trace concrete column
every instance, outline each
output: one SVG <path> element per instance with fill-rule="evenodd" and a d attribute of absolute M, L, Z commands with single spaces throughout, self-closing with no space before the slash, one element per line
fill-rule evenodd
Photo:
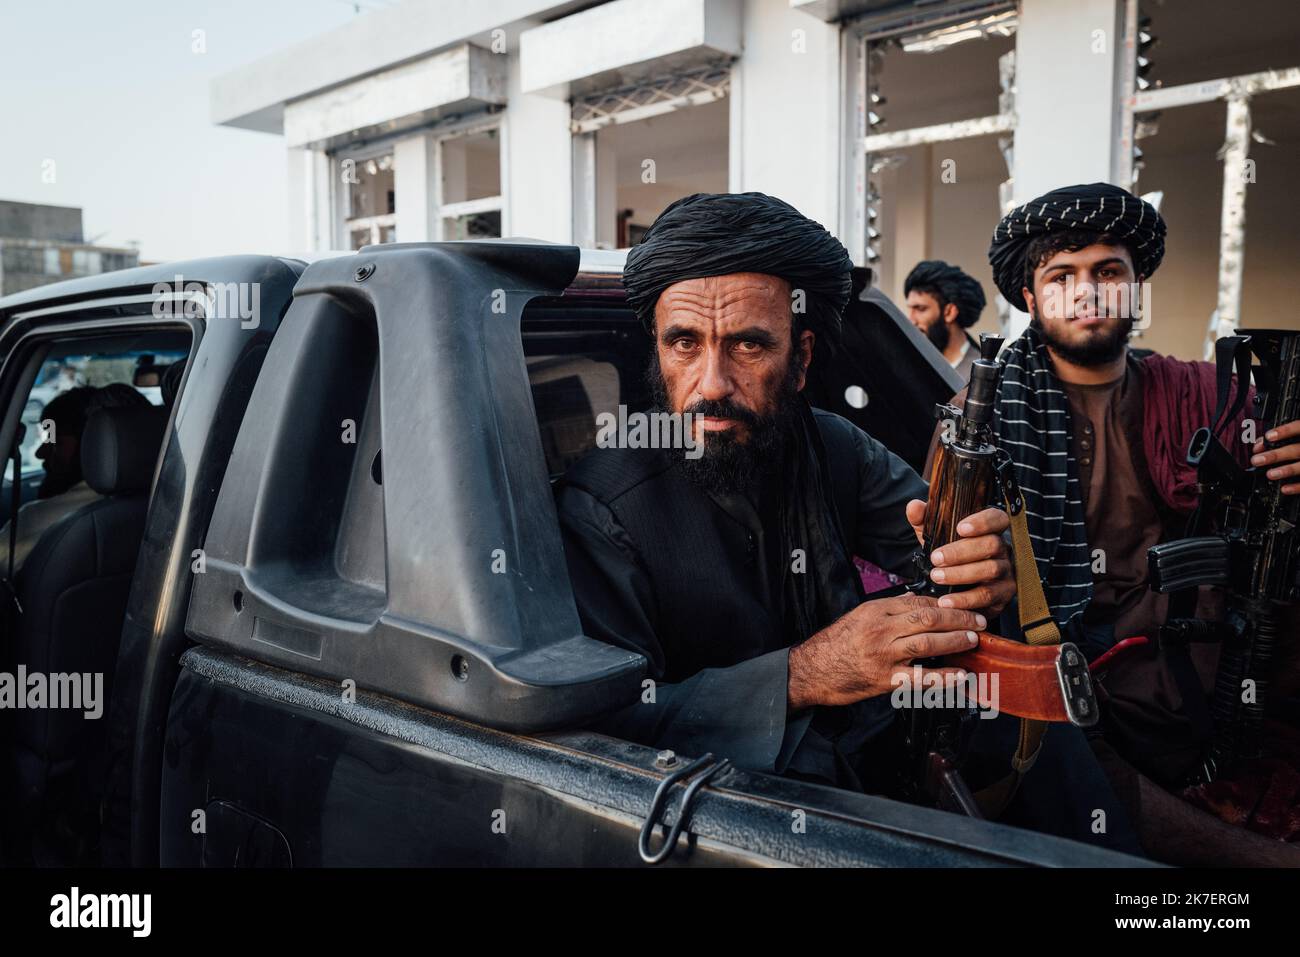
<path fill-rule="evenodd" d="M 573 241 L 573 138 L 569 131 L 570 107 L 564 99 L 540 94 L 525 94 L 520 91 L 518 54 L 512 53 L 508 71 L 509 83 L 507 108 L 504 121 L 509 130 L 502 147 L 507 153 L 504 168 L 504 201 L 503 230 L 508 236 L 533 238 L 565 243 Z"/>
<path fill-rule="evenodd" d="M 744 115 L 743 106 L 745 102 L 742 71 L 738 63 L 733 65 L 730 76 L 728 98 L 729 121 L 728 148 L 728 192 L 740 192 L 744 190 Z"/>
<path fill-rule="evenodd" d="M 931 241 L 932 215 L 933 146 L 927 144 L 908 152 L 912 154 L 895 172 L 893 217 L 887 228 L 893 234 L 891 244 L 889 233 L 884 231 L 883 261 L 885 268 L 881 273 L 879 284 L 901 307 L 904 301 L 903 284 L 907 275 L 917 262 L 930 258 L 933 246 Z"/>
<path fill-rule="evenodd" d="M 1113 180 L 1112 137 L 1122 96 L 1118 88 L 1119 58 L 1122 54 L 1122 0 L 1022 0 L 1016 43 L 1016 113 L 1014 191 L 1016 205 L 1059 186 Z"/>
<path fill-rule="evenodd" d="M 572 215 L 572 242 L 583 248 L 593 248 L 596 242 L 597 230 L 597 146 L 596 133 L 589 132 L 572 136 L 572 170 L 571 177 L 573 206 Z"/>
<path fill-rule="evenodd" d="M 309 251 L 311 247 L 308 241 L 308 164 L 305 150 L 292 148 L 286 150 L 286 192 L 288 212 L 287 224 L 286 249 L 290 254 Z"/>
<path fill-rule="evenodd" d="M 1113 144 L 1123 92 L 1119 86 L 1123 48 L 1123 0 L 1022 0 L 1016 40 L 1016 102 L 1017 126 L 1015 131 L 1013 201 L 1017 206 L 1054 188 L 1081 183 L 1117 182 Z M 1019 336 L 1030 321 L 1026 314 L 1012 308 L 1007 315 L 1007 335 Z"/>
<path fill-rule="evenodd" d="M 743 52 L 732 73 L 744 95 L 733 113 L 731 151 L 741 155 L 729 165 L 731 180 L 739 179 L 741 191 L 758 190 L 780 197 L 833 232 L 839 230 L 839 195 L 842 154 L 840 139 L 840 26 L 826 23 L 790 7 L 788 0 L 745 0 L 743 18 Z"/>
<path fill-rule="evenodd" d="M 394 145 L 394 180 L 397 242 L 436 241 L 440 236 L 437 219 L 439 206 L 438 175 L 438 144 L 436 138 L 427 132 L 397 141 Z"/>
<path fill-rule="evenodd" d="M 290 233 L 290 248 L 295 251 L 312 252 L 334 249 L 341 245 L 334 235 L 336 192 L 332 177 L 334 165 L 329 156 L 322 151 L 309 149 L 288 149 L 288 194 Z"/>
<path fill-rule="evenodd" d="M 617 156 L 615 151 L 606 144 L 603 145 L 598 133 L 595 145 L 595 238 L 598 248 L 614 249 L 617 245 Z"/>

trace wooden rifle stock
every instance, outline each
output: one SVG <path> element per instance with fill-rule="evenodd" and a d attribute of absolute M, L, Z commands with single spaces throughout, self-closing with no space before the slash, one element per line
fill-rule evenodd
<path fill-rule="evenodd" d="M 1073 644 L 1031 646 L 981 631 L 978 646 L 972 650 L 943 658 L 944 665 L 957 666 L 977 677 L 976 685 L 980 690 L 996 688 L 996 694 L 979 704 L 1014 716 L 1036 721 L 1070 723 L 1084 728 L 1097 721 L 1097 709 L 1088 676 L 1086 660 Z"/>

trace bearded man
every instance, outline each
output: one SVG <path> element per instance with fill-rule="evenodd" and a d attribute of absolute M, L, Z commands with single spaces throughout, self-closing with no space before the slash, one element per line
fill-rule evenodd
<path fill-rule="evenodd" d="M 1191 432 L 1212 420 L 1217 398 L 1214 365 L 1149 354 L 1139 357 L 1127 344 L 1141 305 L 1140 287 L 1157 269 L 1164 255 L 1166 224 L 1153 206 L 1117 186 L 1093 183 L 1054 190 L 1008 213 L 996 228 L 988 254 L 996 284 L 1009 303 L 1033 317 L 1027 332 L 1005 349 L 995 426 L 1001 446 L 1011 455 L 1027 504 L 1028 523 L 1050 605 L 1065 639 L 1075 642 L 1092 660 L 1129 636 L 1156 636 L 1167 615 L 1168 598 L 1147 588 L 1147 550 L 1159 542 L 1181 537 L 1197 496 L 1195 471 L 1184 461 Z M 1199 756 L 1202 743 L 1184 706 L 1171 661 L 1163 654 L 1123 662 L 1111 670 L 1100 687 L 1104 735 L 1093 746 L 1134 817 L 1147 850 L 1173 863 L 1297 864 L 1295 850 L 1231 827 L 1177 799 L 1155 782 L 1173 789 Z M 1300 443 L 1266 450 L 1237 443 L 1241 461 L 1265 467 L 1287 494 L 1300 494 Z M 1217 647 L 1195 646 L 1195 664 L 1205 691 L 1213 678 Z M 1300 437 L 1300 421 L 1279 426 L 1268 438 L 1281 444 Z M 1216 596 L 1206 593 L 1197 617 L 1217 617 Z"/>
<path fill-rule="evenodd" d="M 883 790 L 891 774 L 872 755 L 871 742 L 895 719 L 889 693 L 914 661 L 964 650 L 1015 592 L 1002 510 L 987 509 L 964 519 L 960 540 L 935 553 L 935 580 L 970 587 L 937 600 L 909 595 L 867 602 L 852 556 L 901 573 L 918 544 L 928 488 L 903 461 L 845 419 L 810 407 L 801 392 L 811 362 L 826 362 L 836 346 L 851 285 L 848 252 L 825 229 L 777 198 L 751 193 L 689 196 L 669 206 L 628 256 L 623 279 L 630 303 L 654 339 L 649 374 L 660 411 L 693 414 L 702 456 L 662 449 L 598 448 L 572 469 L 559 488 L 559 515 L 577 607 L 587 635 L 642 653 L 648 661 L 653 692 L 604 720 L 598 728 L 615 736 L 692 755 L 712 752 L 740 766 L 858 790 Z M 1022 783 L 1018 823 L 1121 849 L 1137 851 L 1118 804 L 1076 728 L 1053 728 L 1038 762 Z M 1113 827 L 1099 836 L 1088 828 L 1095 808 L 1107 808 Z M 1005 775 L 1015 739 L 995 741 Z"/>
<path fill-rule="evenodd" d="M 906 277 L 904 287 L 909 320 L 937 347 L 963 381 L 968 381 L 972 364 L 979 355 L 978 345 L 967 330 L 977 322 L 986 304 L 986 298 L 979 282 L 959 268 L 941 260 L 926 260 L 917 264 Z"/>

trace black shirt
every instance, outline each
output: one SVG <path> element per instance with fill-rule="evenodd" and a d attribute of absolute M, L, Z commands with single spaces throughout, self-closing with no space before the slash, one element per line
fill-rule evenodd
<path fill-rule="evenodd" d="M 787 716 L 788 651 L 800 638 L 782 612 L 780 597 L 781 564 L 796 557 L 780 555 L 772 498 L 709 494 L 689 482 L 676 465 L 680 450 L 597 449 L 564 478 L 558 496 L 560 521 L 579 614 L 587 635 L 644 654 L 649 665 L 641 699 L 603 721 L 599 729 L 630 740 L 695 756 L 710 751 L 746 769 L 785 772 L 787 768 L 841 782 L 845 777 L 825 767 L 834 757 L 823 740 L 806 740 L 810 722 L 863 741 L 893 718 L 887 695 L 849 708 L 811 709 Z M 844 418 L 814 409 L 831 476 L 834 502 L 849 552 L 890 571 L 902 571 L 918 544 L 903 510 L 908 499 L 927 497 L 927 486 L 907 464 Z M 833 560 L 828 556 L 806 555 L 804 561 Z"/>

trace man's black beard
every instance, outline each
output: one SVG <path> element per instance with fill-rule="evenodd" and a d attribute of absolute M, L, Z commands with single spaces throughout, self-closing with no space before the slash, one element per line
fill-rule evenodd
<path fill-rule="evenodd" d="M 730 399 L 710 400 L 701 399 L 681 410 L 692 415 L 731 419 L 743 424 L 748 432 L 745 442 L 738 440 L 732 433 L 736 427 L 723 431 L 705 432 L 703 453 L 697 458 L 682 457 L 681 466 L 687 479 L 706 492 L 729 493 L 748 493 L 777 471 L 792 440 L 798 413 L 800 366 L 798 353 L 792 350 L 790 366 L 779 388 L 772 414 L 761 416 Z M 666 387 L 656 355 L 652 355 L 647 374 L 654 411 L 671 412 Z"/>
<path fill-rule="evenodd" d="M 946 352 L 951 336 L 951 325 L 943 320 L 941 311 L 934 321 L 925 329 L 925 333 L 930 342 L 941 352 Z"/>
<path fill-rule="evenodd" d="M 1086 368 L 1103 366 L 1114 361 L 1123 354 L 1134 324 L 1133 318 L 1124 319 L 1108 334 L 1094 337 L 1082 345 L 1076 345 L 1058 338 L 1042 321 L 1036 302 L 1030 326 L 1036 329 L 1046 344 L 1054 353 L 1072 364 Z"/>

